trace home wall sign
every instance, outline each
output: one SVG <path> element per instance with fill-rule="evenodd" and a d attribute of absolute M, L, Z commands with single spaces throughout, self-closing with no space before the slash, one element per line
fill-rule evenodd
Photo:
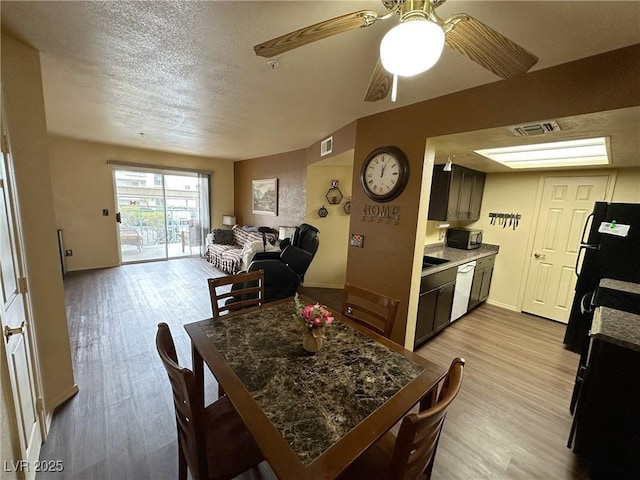
<path fill-rule="evenodd" d="M 395 205 L 365 204 L 362 211 L 361 221 L 367 221 L 371 222 L 375 221 L 378 223 L 384 222 L 388 224 L 392 222 L 396 225 L 398 224 L 399 218 L 400 207 Z"/>

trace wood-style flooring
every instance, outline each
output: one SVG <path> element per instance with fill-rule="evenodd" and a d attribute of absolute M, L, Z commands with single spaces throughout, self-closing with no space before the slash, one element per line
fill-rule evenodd
<path fill-rule="evenodd" d="M 158 322 L 167 322 L 172 330 L 181 364 L 191 367 L 190 342 L 181 325 L 209 317 L 211 309 L 206 278 L 222 275 L 202 259 L 186 258 L 162 262 L 127 265 L 123 267 L 71 273 L 65 278 L 65 292 L 75 377 L 81 392 L 55 412 L 50 433 L 41 453 L 41 460 L 62 460 L 65 467 L 63 473 L 39 473 L 37 479 L 75 480 L 96 479 L 177 479 L 176 431 L 170 386 L 155 349 L 155 333 Z M 467 361 L 462 389 L 448 415 L 438 449 L 433 475 L 433 480 L 478 479 L 587 479 L 572 452 L 565 446 L 571 422 L 568 406 L 578 359 L 576 355 L 561 348 L 564 326 L 547 320 L 483 304 L 422 346 L 418 353 L 433 361 L 447 366 L 453 357 L 462 355 Z M 339 309 L 342 290 L 305 288 L 304 292 L 333 309 Z M 206 402 L 213 401 L 216 390 L 215 380 L 208 374 L 206 381 Z M 268 467 L 262 469 L 265 478 L 271 477 Z"/>

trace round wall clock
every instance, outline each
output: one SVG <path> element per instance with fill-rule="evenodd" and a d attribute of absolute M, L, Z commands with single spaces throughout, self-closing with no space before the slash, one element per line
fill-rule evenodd
<path fill-rule="evenodd" d="M 362 166 L 360 174 L 360 179 L 364 192 L 369 198 L 377 202 L 387 202 L 396 198 L 405 189 L 409 175 L 409 165 L 407 157 L 398 147 L 386 146 L 377 149 L 371 152 L 366 158 Z"/>

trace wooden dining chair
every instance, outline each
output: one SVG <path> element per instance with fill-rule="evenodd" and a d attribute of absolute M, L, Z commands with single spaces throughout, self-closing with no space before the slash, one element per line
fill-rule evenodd
<path fill-rule="evenodd" d="M 201 396 L 195 394 L 198 390 L 194 373 L 190 369 L 179 367 L 174 342 L 167 323 L 159 323 L 156 337 L 156 345 L 159 355 L 166 370 L 172 387 L 177 427 L 179 462 L 179 480 L 186 480 L 188 467 L 194 480 L 216 480 L 231 479 L 244 472 L 252 469 L 260 476 L 257 466 L 263 459 L 260 450 L 227 396 L 222 397 L 204 409 Z"/>
<path fill-rule="evenodd" d="M 225 314 L 229 314 L 245 308 L 261 306 L 264 301 L 264 272 L 260 270 L 217 278 L 209 278 L 208 282 L 210 293 L 213 314 L 213 318 L 217 318 Z"/>
<path fill-rule="evenodd" d="M 419 413 L 407 414 L 403 419 L 397 436 L 388 431 L 368 449 L 340 476 L 340 480 L 362 480 L 366 479 L 393 480 L 425 480 L 430 479 L 438 443 L 447 411 L 461 388 L 465 360 L 455 357 L 441 385 L 440 392 L 431 392 L 422 399 Z"/>
<path fill-rule="evenodd" d="M 346 283 L 344 288 L 342 308 L 342 314 L 351 319 L 367 327 L 388 338 L 390 338 L 399 303 L 399 300 L 394 299 L 384 296 L 372 291 Z"/>

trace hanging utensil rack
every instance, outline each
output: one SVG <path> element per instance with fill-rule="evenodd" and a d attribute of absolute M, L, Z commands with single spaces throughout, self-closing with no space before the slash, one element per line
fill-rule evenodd
<path fill-rule="evenodd" d="M 492 212 L 488 214 L 490 219 L 490 225 L 494 226 L 498 226 L 504 228 L 509 227 L 515 230 L 518 226 L 522 216 L 518 213 L 499 213 Z"/>

